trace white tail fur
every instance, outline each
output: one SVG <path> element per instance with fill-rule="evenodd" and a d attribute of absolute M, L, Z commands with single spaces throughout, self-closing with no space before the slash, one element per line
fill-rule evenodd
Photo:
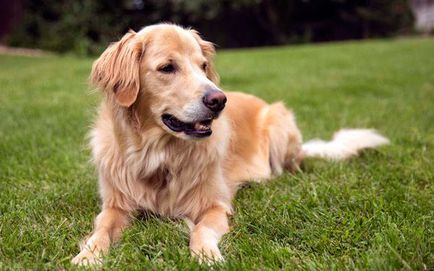
<path fill-rule="evenodd" d="M 372 129 L 342 129 L 334 134 L 333 139 L 327 142 L 319 139 L 311 140 L 303 144 L 302 149 L 306 157 L 317 157 L 335 160 L 343 160 L 352 156 L 356 156 L 360 150 L 367 148 L 374 148 L 383 145 L 388 144 L 389 140 Z"/>

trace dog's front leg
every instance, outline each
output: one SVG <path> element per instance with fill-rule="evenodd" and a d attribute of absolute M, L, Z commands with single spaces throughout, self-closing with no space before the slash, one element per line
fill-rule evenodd
<path fill-rule="evenodd" d="M 96 218 L 94 231 L 87 240 L 85 240 L 81 246 L 81 252 L 71 260 L 73 264 L 82 265 L 90 265 L 101 264 L 103 254 L 108 251 L 110 244 L 119 240 L 122 230 L 128 226 L 130 220 L 127 212 L 117 208 L 104 208 L 100 214 Z"/>
<path fill-rule="evenodd" d="M 193 225 L 191 232 L 190 247 L 193 256 L 197 257 L 200 262 L 210 262 L 223 260 L 223 258 L 218 247 L 218 242 L 223 235 L 229 231 L 228 221 L 226 209 L 219 207 L 214 207 L 205 211 L 199 219 L 197 224 Z"/>

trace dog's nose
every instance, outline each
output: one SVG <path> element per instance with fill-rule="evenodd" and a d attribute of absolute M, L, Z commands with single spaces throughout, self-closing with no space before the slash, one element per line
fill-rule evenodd
<path fill-rule="evenodd" d="M 218 112 L 222 111 L 225 106 L 227 99 L 223 92 L 217 89 L 211 89 L 206 91 L 205 95 L 203 97 L 203 101 L 204 105 L 212 111 L 217 113 Z"/>

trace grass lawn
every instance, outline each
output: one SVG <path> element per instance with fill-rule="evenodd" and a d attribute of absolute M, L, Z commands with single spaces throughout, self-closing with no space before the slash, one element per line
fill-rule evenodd
<path fill-rule="evenodd" d="M 217 267 L 230 270 L 258 269 L 263 270 L 279 269 L 326 270 L 334 269 L 387 270 L 433 270 L 434 261 L 434 39 L 400 39 L 259 49 L 220 51 L 216 60 L 225 90 L 242 90 L 259 96 L 268 101 L 282 100 L 297 113 L 298 123 L 306 139 L 317 137 L 329 138 L 333 132 L 341 127 L 374 127 L 390 138 L 392 144 L 377 151 L 367 151 L 358 158 L 343 162 L 330 162 L 319 160 L 306 160 L 304 173 L 282 176 L 265 185 L 253 184 L 240 191 L 235 202 L 235 216 L 231 218 L 232 231 L 223 238 L 220 246 L 227 261 Z M 91 231 L 94 217 L 99 211 L 96 175 L 88 161 L 90 157 L 85 138 L 100 95 L 90 94 L 86 81 L 93 60 L 68 57 L 48 56 L 40 58 L 0 56 L 0 270 L 48 270 L 71 269 L 70 260 L 78 251 L 78 242 Z M 151 217 L 137 219 L 125 233 L 121 242 L 111 250 L 105 261 L 106 270 L 206 269 L 191 259 L 188 248 L 188 229 L 182 221 Z"/>

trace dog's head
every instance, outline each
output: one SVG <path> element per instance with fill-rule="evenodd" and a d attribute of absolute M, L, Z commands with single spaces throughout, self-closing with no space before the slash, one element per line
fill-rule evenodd
<path fill-rule="evenodd" d="M 212 132 L 211 126 L 213 121 L 225 107 L 226 97 L 218 87 L 218 76 L 214 68 L 213 61 L 215 50 L 212 43 L 202 40 L 196 31 L 169 24 L 160 24 L 144 28 L 138 33 L 131 31 L 124 35 L 121 40 L 109 46 L 101 56 L 94 62 L 91 75 L 91 82 L 96 86 L 104 91 L 117 106 L 127 108 L 135 107 L 140 114 L 150 114 L 153 121 L 167 132 L 184 139 L 199 138 L 210 136 Z"/>

